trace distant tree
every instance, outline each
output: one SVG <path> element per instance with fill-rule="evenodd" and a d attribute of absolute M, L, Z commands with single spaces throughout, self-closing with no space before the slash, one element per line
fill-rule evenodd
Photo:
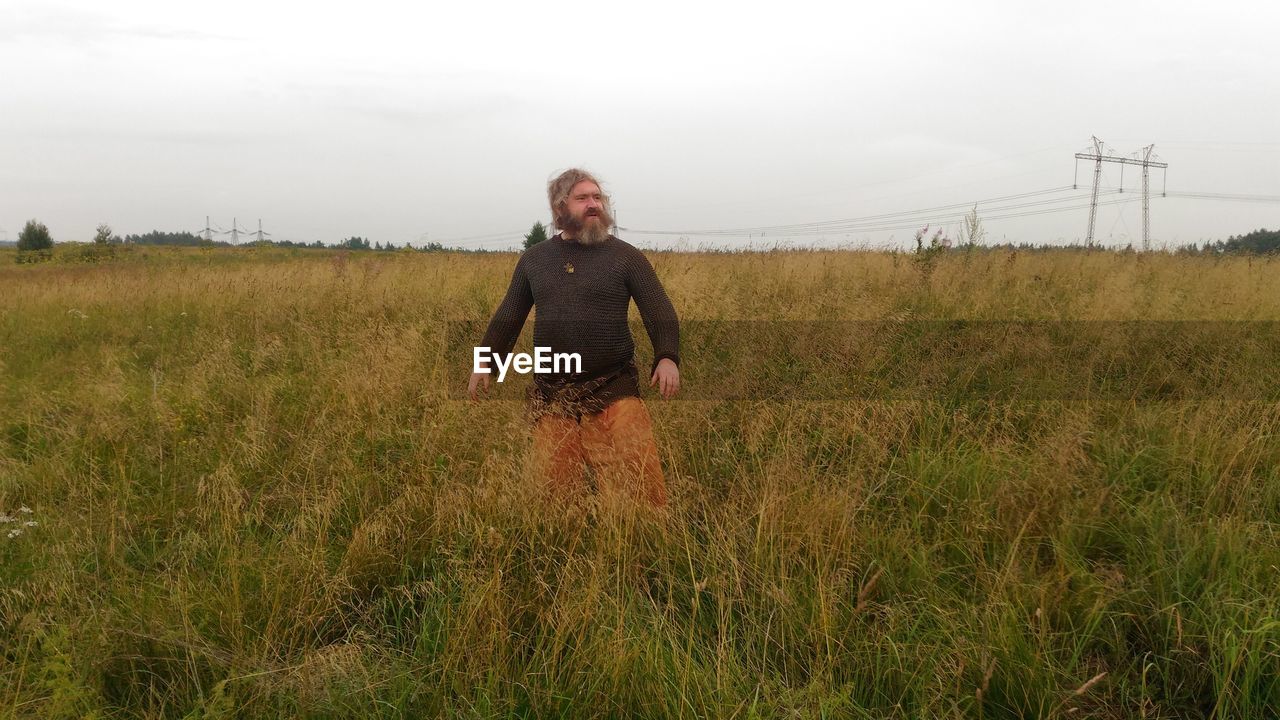
<path fill-rule="evenodd" d="M 339 246 L 340 248 L 356 250 L 368 250 L 373 249 L 366 238 L 362 238 L 358 236 L 352 236 L 343 241 Z"/>
<path fill-rule="evenodd" d="M 27 221 L 18 237 L 17 246 L 18 251 L 40 250 L 51 249 L 53 242 L 47 226 L 34 219 Z"/>
<path fill-rule="evenodd" d="M 94 243 L 104 245 L 110 243 L 112 238 L 113 232 L 109 225 L 102 223 L 97 226 L 94 238 Z"/>
<path fill-rule="evenodd" d="M 150 245 L 167 245 L 190 246 L 210 245 L 229 246 L 226 241 L 205 241 L 201 236 L 186 232 L 163 232 L 154 230 L 148 233 L 140 235 L 125 235 L 124 242 L 129 244 Z"/>
<path fill-rule="evenodd" d="M 537 221 L 532 227 L 530 232 L 524 236 L 524 248 L 527 249 L 541 242 L 547 240 L 547 229 L 541 221 Z"/>
<path fill-rule="evenodd" d="M 1264 228 L 1241 236 L 1232 236 L 1225 243 L 1218 241 L 1216 248 L 1217 252 L 1255 254 L 1264 254 L 1280 252 L 1280 231 L 1269 231 Z"/>

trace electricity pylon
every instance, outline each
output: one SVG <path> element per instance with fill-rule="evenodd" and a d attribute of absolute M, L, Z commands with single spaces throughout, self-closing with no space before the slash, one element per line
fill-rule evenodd
<path fill-rule="evenodd" d="M 262 223 L 261 219 L 258 219 L 258 229 L 256 233 L 254 233 L 257 242 L 262 242 L 265 236 L 269 236 L 272 234 L 262 231 Z"/>
<path fill-rule="evenodd" d="M 214 232 L 212 228 L 210 227 L 209 216 L 206 216 L 206 224 L 205 228 L 201 231 L 204 240 L 208 242 L 212 242 L 212 236 Z"/>
<path fill-rule="evenodd" d="M 1086 246 L 1091 246 L 1094 236 L 1102 162 L 1113 162 L 1121 164 L 1123 170 L 1124 165 L 1140 165 L 1143 169 L 1143 251 L 1149 251 L 1149 169 L 1153 167 L 1167 170 L 1168 164 L 1152 161 L 1153 144 L 1144 148 L 1144 155 L 1142 159 L 1130 158 L 1103 154 L 1103 142 L 1095 136 L 1092 138 L 1094 153 L 1075 153 L 1076 160 L 1089 160 L 1095 163 L 1086 241 Z"/>
<path fill-rule="evenodd" d="M 231 230 L 223 231 L 222 234 L 227 234 L 231 235 L 231 241 L 232 245 L 238 245 L 239 234 L 243 231 L 239 231 L 236 219 L 233 216 L 233 226 Z"/>

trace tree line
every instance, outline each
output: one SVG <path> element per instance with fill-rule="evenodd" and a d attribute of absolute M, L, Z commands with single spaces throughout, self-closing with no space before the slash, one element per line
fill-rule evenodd
<path fill-rule="evenodd" d="M 1241 236 L 1232 236 L 1226 241 L 1219 241 L 1204 244 L 1203 252 L 1209 253 L 1232 254 L 1268 254 L 1280 252 L 1280 230 L 1269 231 L 1265 229 L 1260 229 Z"/>
<path fill-rule="evenodd" d="M 167 232 L 156 230 L 141 234 L 128 234 L 122 237 L 114 233 L 108 224 L 100 224 L 95 231 L 93 245 L 98 246 L 134 245 L 204 247 L 234 247 L 231 243 L 221 240 L 208 240 L 189 231 Z M 384 251 L 411 251 L 422 252 L 445 251 L 444 245 L 432 242 L 416 249 L 407 242 L 400 248 L 391 243 L 370 242 L 366 237 L 352 236 L 335 245 L 328 245 L 318 240 L 311 243 L 282 240 L 256 240 L 239 245 L 250 247 L 271 247 L 307 249 L 336 249 Z M 55 242 L 47 226 L 35 218 L 27 222 L 19 234 L 16 246 L 19 252 L 46 255 L 50 253 Z"/>
<path fill-rule="evenodd" d="M 1229 237 L 1226 241 L 1210 241 L 1198 246 L 1193 243 L 1174 249 L 1178 254 L 1237 254 L 1258 255 L 1280 253 L 1280 230 L 1268 230 L 1264 228 L 1242 235 Z M 231 243 L 220 240 L 209 240 L 189 232 L 164 232 L 155 230 L 142 234 L 129 234 L 122 237 L 114 233 L 109 225 L 101 224 L 96 228 L 93 245 L 213 246 L 232 247 Z M 446 248 L 436 241 L 416 248 L 406 243 L 400 248 L 391 243 L 372 242 L 365 237 L 351 236 L 334 245 L 327 245 L 318 240 L 310 243 L 281 240 L 255 240 L 243 245 L 253 247 L 272 247 L 306 249 L 329 249 L 431 252 L 449 251 L 460 252 L 486 252 L 482 249 Z M 19 252 L 46 255 L 51 251 L 54 241 L 46 225 L 34 219 L 27 221 L 18 237 L 17 248 Z M 1024 243 L 981 244 L 987 249 L 1036 250 L 1091 249 L 1080 244 L 1059 245 Z M 523 247 L 527 249 L 548 239 L 548 227 L 537 221 L 524 237 Z"/>

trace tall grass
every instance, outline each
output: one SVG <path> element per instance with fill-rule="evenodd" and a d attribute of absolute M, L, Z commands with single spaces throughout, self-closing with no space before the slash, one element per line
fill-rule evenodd
<path fill-rule="evenodd" d="M 504 292 L 515 256 L 152 249 L 97 266 L 0 264 L 0 514 L 39 523 L 10 538 L 0 524 L 0 715 L 18 717 L 671 717 L 1268 717 L 1280 714 L 1280 407 L 1226 393 L 1155 402 L 1040 396 L 1010 403 L 974 397 L 787 399 L 783 382 L 770 400 L 649 400 L 673 501 L 669 516 L 653 515 L 607 493 L 570 506 L 543 496 L 524 470 L 527 436 L 517 392 L 475 405 L 456 399 L 467 368 L 450 366 L 449 322 L 487 319 Z M 1280 320 L 1280 266 L 1271 261 L 1101 253 L 1019 253 L 947 252 L 924 274 L 909 256 L 880 253 L 656 254 L 651 257 L 683 320 Z M 1242 356 L 1259 375 L 1280 371 L 1280 357 Z M 687 347 L 685 380 L 715 372 L 688 360 L 712 349 Z M 906 346 L 904 368 L 926 362 Z"/>

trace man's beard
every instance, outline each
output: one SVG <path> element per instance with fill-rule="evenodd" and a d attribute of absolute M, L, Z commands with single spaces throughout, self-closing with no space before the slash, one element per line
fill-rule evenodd
<path fill-rule="evenodd" d="M 564 217 L 559 225 L 561 230 L 571 232 L 574 236 L 573 240 L 585 246 L 600 244 L 607 240 L 610 235 L 609 231 L 615 222 L 607 209 L 601 208 L 596 216 L 586 216 L 581 220 L 569 214 Z"/>

